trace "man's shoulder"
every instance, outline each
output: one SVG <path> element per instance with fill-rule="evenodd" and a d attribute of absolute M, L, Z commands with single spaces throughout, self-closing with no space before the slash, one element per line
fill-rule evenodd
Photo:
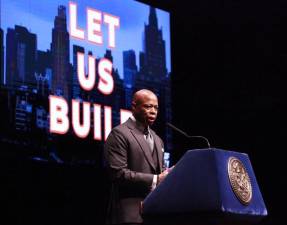
<path fill-rule="evenodd" d="M 130 121 L 127 121 L 114 127 L 112 130 L 116 132 L 121 132 L 126 130 L 129 129 L 129 125 Z"/>
<path fill-rule="evenodd" d="M 129 132 L 128 133 L 128 128 L 126 123 L 122 123 L 124 124 L 120 124 L 116 126 L 111 130 L 110 134 L 109 134 L 105 144 L 108 145 L 111 141 L 118 140 L 122 140 L 126 139 L 127 135 Z"/>

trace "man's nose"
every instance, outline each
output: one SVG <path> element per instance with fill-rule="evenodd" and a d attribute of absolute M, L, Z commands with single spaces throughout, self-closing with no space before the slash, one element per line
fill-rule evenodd
<path fill-rule="evenodd" d="M 156 111 L 155 107 L 152 107 L 150 111 L 150 112 L 154 114 L 157 113 L 157 109 Z"/>

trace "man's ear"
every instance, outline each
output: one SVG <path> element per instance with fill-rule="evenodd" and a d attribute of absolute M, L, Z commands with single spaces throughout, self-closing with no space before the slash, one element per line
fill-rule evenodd
<path fill-rule="evenodd" d="M 133 101 L 131 105 L 132 107 L 133 112 L 134 111 L 136 107 L 136 103 L 134 102 Z"/>

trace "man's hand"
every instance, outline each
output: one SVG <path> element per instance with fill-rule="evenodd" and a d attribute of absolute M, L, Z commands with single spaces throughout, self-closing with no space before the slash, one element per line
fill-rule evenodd
<path fill-rule="evenodd" d="M 172 167 L 168 168 L 162 172 L 162 173 L 158 175 L 158 178 L 157 185 L 162 182 L 165 178 L 171 171 L 174 167 L 173 165 Z"/>

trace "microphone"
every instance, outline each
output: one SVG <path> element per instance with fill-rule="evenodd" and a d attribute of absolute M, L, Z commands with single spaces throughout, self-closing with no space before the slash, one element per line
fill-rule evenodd
<path fill-rule="evenodd" d="M 175 130 L 183 135 L 188 138 L 199 138 L 204 139 L 209 149 L 210 147 L 211 149 L 210 144 L 207 138 L 203 136 L 191 136 L 189 135 L 185 132 L 171 124 L 172 123 L 167 122 L 166 125 Z"/>

